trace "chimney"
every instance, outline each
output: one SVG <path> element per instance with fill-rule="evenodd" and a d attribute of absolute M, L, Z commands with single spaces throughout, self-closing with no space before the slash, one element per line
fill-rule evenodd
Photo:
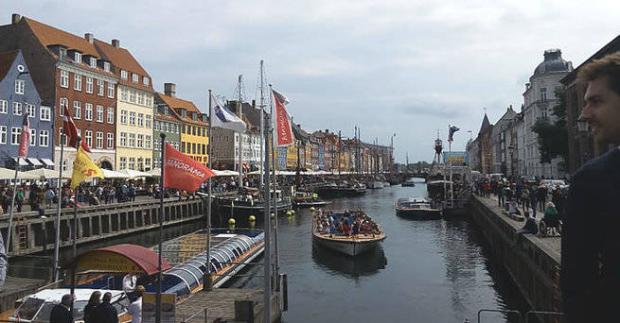
<path fill-rule="evenodd" d="M 175 97 L 176 93 L 176 85 L 173 83 L 164 83 L 164 93 L 165 95 Z"/>
<path fill-rule="evenodd" d="M 113 47 L 118 48 L 120 47 L 120 41 L 117 39 L 112 39 L 112 41 L 111 42 Z"/>
<path fill-rule="evenodd" d="M 91 33 L 86 33 L 84 36 L 85 39 L 91 44 L 93 44 L 94 40 L 94 35 Z"/>
<path fill-rule="evenodd" d="M 12 24 L 18 24 L 21 19 L 21 15 L 15 13 L 13 14 L 12 15 Z"/>

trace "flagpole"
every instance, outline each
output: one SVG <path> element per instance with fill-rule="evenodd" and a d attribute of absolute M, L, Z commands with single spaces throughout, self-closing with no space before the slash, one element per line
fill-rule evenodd
<path fill-rule="evenodd" d="M 9 212 L 9 225 L 8 223 L 7 235 L 6 250 L 7 260 L 11 249 L 10 250 L 11 245 L 12 233 L 12 226 L 14 211 L 14 206 L 16 197 L 17 187 L 17 182 L 18 172 L 20 167 L 20 163 L 21 157 L 17 156 L 17 164 L 15 168 L 14 183 L 12 198 L 11 205 Z"/>
<path fill-rule="evenodd" d="M 73 214 L 73 221 L 74 219 L 72 234 L 72 243 L 73 259 L 75 260 L 77 256 L 77 233 L 78 225 L 77 220 L 78 222 L 77 210 L 78 196 L 77 191 L 78 193 L 79 183 L 76 186 L 75 183 L 71 183 L 73 187 L 75 185 L 74 195 Z M 80 147 L 81 141 L 81 139 L 78 135 L 77 140 L 77 144 L 76 159 L 81 146 Z"/>
<path fill-rule="evenodd" d="M 61 210 L 62 194 L 62 180 L 63 166 L 64 150 L 64 146 L 63 135 L 66 138 L 64 134 L 64 129 L 60 128 L 60 142 L 61 146 L 60 153 L 60 157 L 59 174 L 57 186 L 58 187 L 57 202 L 57 206 L 55 223 L 56 233 L 55 231 L 54 252 L 54 267 L 53 269 L 54 275 L 53 277 L 54 281 L 58 281 L 60 277 L 59 259 L 60 239 Z"/>
<path fill-rule="evenodd" d="M 269 172 L 270 168 L 268 155 L 264 160 L 264 166 L 263 170 L 265 178 L 263 189 L 264 189 L 264 237 L 265 235 L 264 244 L 264 292 L 263 296 L 264 310 L 263 322 L 267 323 L 271 322 L 271 246 L 270 248 L 271 240 L 270 234 L 271 228 L 271 220 L 270 216 L 271 212 L 269 195 L 270 193 L 270 187 Z M 270 122 L 265 123 L 270 127 L 264 134 L 264 139 L 266 144 L 269 143 L 269 136 L 273 129 L 270 124 Z M 269 122 L 269 114 L 267 117 Z M 272 144 L 272 152 L 273 150 L 273 142 Z"/>
<path fill-rule="evenodd" d="M 203 290 L 211 290 L 212 286 L 212 281 L 210 261 L 211 257 L 210 251 L 211 245 L 211 231 L 212 201 L 212 176 L 208 178 L 207 221 L 207 228 L 206 247 L 207 251 L 206 270 L 203 285 Z M 208 130 L 208 138 L 209 142 L 208 147 L 208 165 L 209 169 L 212 169 L 213 152 L 212 147 L 213 147 L 212 138 L 213 125 L 212 120 L 213 120 L 212 93 L 211 89 L 209 89 L 209 117 L 210 122 Z"/>
<path fill-rule="evenodd" d="M 238 169 L 239 173 L 238 178 L 238 189 L 240 190 L 243 186 L 243 168 L 242 170 L 243 164 L 243 136 L 244 132 L 240 131 L 239 134 L 239 164 Z M 243 113 L 242 108 L 243 110 L 242 95 L 242 75 L 238 75 L 238 91 L 239 89 L 238 98 L 238 109 L 239 119 L 243 120 Z"/>
<path fill-rule="evenodd" d="M 163 246 L 162 242 L 163 236 L 163 222 L 165 218 L 164 215 L 164 197 L 165 193 L 164 189 L 165 163 L 165 141 L 166 135 L 162 132 L 160 133 L 161 143 L 161 157 L 160 190 L 160 210 L 158 219 L 159 225 L 158 248 L 158 281 L 156 297 L 156 310 L 155 323 L 161 323 L 161 304 L 162 282 L 162 250 Z"/>
<path fill-rule="evenodd" d="M 278 216 L 277 196 L 276 192 L 278 187 L 277 178 L 277 165 L 275 161 L 275 147 L 277 146 L 276 135 L 274 135 L 274 128 L 272 123 L 271 134 L 272 132 L 272 152 L 273 174 L 273 186 L 274 184 L 273 192 L 274 190 L 273 198 L 274 212 L 275 220 L 273 225 L 274 227 L 274 253 L 275 263 L 274 274 L 276 278 L 279 277 L 279 254 L 278 231 L 278 221 L 277 214 Z M 273 100 L 270 106 L 270 114 L 273 115 Z M 273 94 L 270 84 L 270 92 L 272 96 Z M 278 118 L 272 118 L 274 123 Z"/>
<path fill-rule="evenodd" d="M 264 79 L 264 63 L 262 59 L 260 62 L 260 164 L 262 168 L 263 166 L 266 153 L 264 138 Z M 260 173 L 260 184 L 264 186 L 264 173 L 262 170 Z"/>

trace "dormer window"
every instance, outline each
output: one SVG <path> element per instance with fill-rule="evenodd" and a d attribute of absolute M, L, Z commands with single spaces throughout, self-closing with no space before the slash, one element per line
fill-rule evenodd
<path fill-rule="evenodd" d="M 67 50 L 68 49 L 60 47 L 62 48 L 59 48 L 59 55 L 60 59 L 65 59 L 63 58 L 67 57 Z"/>
<path fill-rule="evenodd" d="M 97 67 L 97 59 L 93 57 L 90 57 L 90 67 L 95 68 Z"/>
<path fill-rule="evenodd" d="M 132 82 L 134 83 L 138 83 L 139 81 L 139 75 L 134 73 L 132 73 Z"/>
<path fill-rule="evenodd" d="M 183 117 L 187 117 L 187 111 L 183 109 L 180 109 L 181 113 L 182 118 Z"/>
<path fill-rule="evenodd" d="M 105 62 L 103 63 L 104 69 L 104 71 L 109 72 L 110 72 L 110 64 L 109 62 Z"/>
<path fill-rule="evenodd" d="M 148 77 L 144 77 L 143 80 L 143 85 L 148 86 L 149 86 L 150 82 L 150 79 Z"/>
<path fill-rule="evenodd" d="M 195 112 L 192 113 L 192 118 L 193 120 L 197 120 L 197 113 Z"/>
<path fill-rule="evenodd" d="M 121 79 L 126 80 L 127 80 L 128 76 L 128 75 L 127 71 L 123 70 L 121 70 Z"/>
<path fill-rule="evenodd" d="M 83 62 L 82 61 L 82 54 L 78 52 L 75 52 L 74 55 L 74 62 L 79 63 Z"/>

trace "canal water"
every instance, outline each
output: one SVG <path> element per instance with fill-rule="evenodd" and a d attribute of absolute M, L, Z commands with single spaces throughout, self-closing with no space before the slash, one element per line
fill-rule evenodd
<path fill-rule="evenodd" d="M 380 249 L 353 259 L 313 245 L 311 235 L 311 214 L 309 210 L 302 210 L 292 217 L 279 216 L 280 271 L 288 274 L 289 308 L 283 315 L 283 322 L 449 322 L 462 323 L 466 319 L 476 323 L 478 311 L 482 309 L 504 310 L 509 309 L 526 310 L 527 305 L 501 265 L 492 260 L 490 245 L 486 244 L 478 228 L 469 219 L 426 221 L 412 221 L 395 216 L 394 203 L 399 197 L 426 196 L 425 183 L 417 183 L 415 187 L 394 186 L 377 190 L 369 190 L 364 197 L 337 199 L 327 208 L 336 210 L 360 208 L 376 220 L 385 230 L 387 237 Z M 10 274 L 38 278 L 48 278 L 50 271 L 50 254 L 40 256 L 11 258 Z M 78 253 L 102 246 L 121 243 L 133 243 L 149 246 L 157 245 L 158 231 L 154 230 L 144 233 L 80 246 Z M 263 266 L 254 265 L 228 287 L 243 288 L 263 288 Z M 194 231 L 204 226 L 203 220 L 192 223 L 166 228 L 163 235 L 166 240 Z M 481 322 L 517 322 L 502 314 L 483 313 Z M 71 248 L 63 250 L 63 259 L 71 259 Z"/>
<path fill-rule="evenodd" d="M 288 274 L 289 308 L 283 315 L 284 322 L 463 322 L 467 319 L 475 323 L 480 309 L 504 310 L 509 309 L 525 310 L 527 306 L 501 265 L 493 262 L 490 256 L 490 246 L 486 244 L 480 232 L 469 220 L 463 219 L 448 221 L 412 221 L 395 216 L 394 202 L 400 197 L 426 196 L 426 185 L 418 182 L 415 187 L 403 187 L 397 186 L 376 190 L 369 190 L 365 197 L 337 199 L 328 207 L 335 210 L 361 208 L 381 225 L 388 236 L 381 248 L 372 253 L 353 258 L 347 257 L 313 244 L 311 234 L 311 213 L 307 210 L 299 211 L 294 217 L 279 217 L 280 271 Z M 262 267 L 250 270 L 247 274 L 256 274 L 254 278 L 240 278 L 231 287 L 263 288 Z M 512 318 L 501 314 L 483 313 L 481 322 L 512 322 Z"/>

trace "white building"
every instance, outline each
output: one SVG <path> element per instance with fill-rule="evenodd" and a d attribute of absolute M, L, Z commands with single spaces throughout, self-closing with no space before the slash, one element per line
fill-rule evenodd
<path fill-rule="evenodd" d="M 530 78 L 530 82 L 526 84 L 526 89 L 523 94 L 524 100 L 523 118 L 524 136 L 524 151 L 525 155 L 524 166 L 524 176 L 530 177 L 560 178 L 566 174 L 557 167 L 562 158 L 555 158 L 549 163 L 541 163 L 537 138 L 537 134 L 530 130 L 537 120 L 543 119 L 552 122 L 556 121 L 553 115 L 553 107 L 558 103 L 555 94 L 562 86 L 560 80 L 573 70 L 572 63 L 564 60 L 559 49 L 551 49 L 544 52 L 544 61 L 537 66 L 533 74 Z"/>

